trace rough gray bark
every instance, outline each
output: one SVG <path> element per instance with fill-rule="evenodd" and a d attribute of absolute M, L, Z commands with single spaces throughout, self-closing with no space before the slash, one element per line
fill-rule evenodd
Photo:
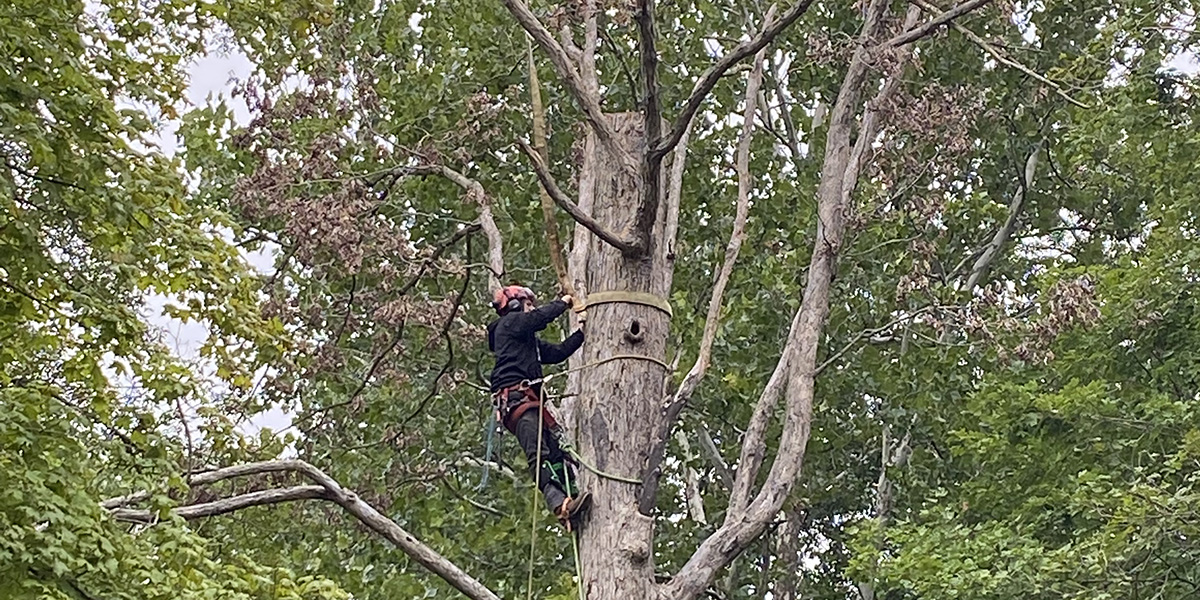
<path fill-rule="evenodd" d="M 586 460 L 600 469 L 625 477 L 638 477 L 646 462 L 653 426 L 657 421 L 664 384 L 662 365 L 640 360 L 620 360 L 601 364 L 579 372 L 579 395 L 576 401 L 577 445 Z M 585 470 L 581 477 L 584 487 L 594 492 L 594 505 L 581 534 L 580 555 L 584 576 L 584 591 L 590 599 L 651 598 L 655 589 L 652 554 L 653 520 L 637 512 L 638 485 L 601 478 Z M 588 364 L 617 355 L 636 354 L 664 360 L 669 316 L 649 306 L 612 303 L 589 308 L 588 341 L 579 353 L 581 363 Z M 664 219 L 658 218 L 649 253 L 633 259 L 606 244 L 595 244 L 590 250 L 586 266 L 588 288 L 591 292 L 617 290 L 646 292 L 666 298 L 671 284 L 671 265 L 658 250 Z M 592 217 L 608 230 L 627 231 L 633 224 L 641 190 L 641 179 L 621 170 L 615 158 L 601 144 L 595 157 L 596 180 L 595 196 L 606 201 L 593 207 Z M 629 113 L 608 116 L 608 123 L 625 151 L 636 156 L 644 152 L 641 114 Z"/>

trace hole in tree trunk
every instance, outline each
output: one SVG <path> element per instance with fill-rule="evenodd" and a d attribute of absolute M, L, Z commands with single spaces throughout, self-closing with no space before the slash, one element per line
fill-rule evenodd
<path fill-rule="evenodd" d="M 634 344 L 640 343 L 643 339 L 641 326 L 639 321 L 635 319 L 630 324 L 624 335 L 624 337 L 629 343 Z"/>

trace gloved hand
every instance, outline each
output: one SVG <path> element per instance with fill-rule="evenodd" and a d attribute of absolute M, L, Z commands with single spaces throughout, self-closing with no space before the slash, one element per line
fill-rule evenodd
<path fill-rule="evenodd" d="M 572 296 L 568 295 L 562 295 L 561 299 L 568 307 L 572 307 L 574 304 L 574 300 Z"/>

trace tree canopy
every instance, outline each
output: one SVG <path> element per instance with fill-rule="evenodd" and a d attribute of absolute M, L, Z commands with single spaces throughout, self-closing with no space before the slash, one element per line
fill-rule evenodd
<path fill-rule="evenodd" d="M 588 157 L 604 144 L 583 97 L 608 114 L 654 112 L 684 135 L 662 166 L 671 261 L 668 395 L 688 390 L 672 424 L 652 501 L 654 577 L 667 585 L 736 508 L 747 438 L 786 349 L 829 223 L 820 216 L 833 130 L 854 126 L 852 165 L 815 363 L 810 428 L 799 474 L 772 520 L 704 589 L 714 598 L 1189 598 L 1200 584 L 1200 324 L 1196 97 L 1197 5 L 1189 0 L 933 2 L 532 1 L 529 11 L 550 38 L 530 40 L 518 1 L 438 0 L 243 2 L 17 0 L 0 7 L 0 588 L 19 598 L 398 598 L 470 595 L 420 554 L 429 548 L 499 598 L 526 594 L 531 486 L 512 438 L 487 435 L 488 304 L 495 281 L 524 283 L 550 298 L 560 287 L 546 228 L 555 228 L 571 248 L 599 243 L 559 206 L 544 220 L 541 183 L 551 178 L 586 211 L 603 212 Z M 256 69 L 233 90 L 252 115 L 239 124 L 226 99 L 191 108 L 184 102 L 189 64 L 218 45 L 244 52 Z M 578 598 L 570 539 L 542 519 L 532 560 L 538 598 Z M 152 297 L 167 298 L 167 316 L 207 326 L 199 364 L 181 359 L 148 320 Z M 767 483 L 798 393 L 789 382 L 762 435 L 766 467 L 748 485 Z M 795 17 L 756 60 L 753 48 L 693 104 L 697 81 L 781 18 Z M 542 178 L 521 143 L 535 141 L 530 63 L 537 77 L 547 131 Z M 237 425 L 272 408 L 291 415 L 290 428 L 247 436 Z M 862 100 L 841 116 L 838 101 L 858 68 Z M 150 139 L 177 124 L 180 152 L 168 157 Z M 269 252 L 275 269 L 260 274 L 244 260 L 248 252 Z M 569 412 L 581 388 L 555 385 L 555 404 Z M 220 468 L 276 464 L 237 478 Z M 712 362 L 687 382 L 688 365 Z"/>

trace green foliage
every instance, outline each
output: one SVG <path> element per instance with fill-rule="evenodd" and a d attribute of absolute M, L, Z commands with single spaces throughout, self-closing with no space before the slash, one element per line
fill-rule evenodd
<path fill-rule="evenodd" d="M 185 298 L 189 307 L 177 314 L 207 322 L 215 332 L 206 353 L 230 373 L 243 371 L 241 354 L 230 341 L 263 343 L 283 336 L 258 314 L 256 280 L 218 230 L 228 222 L 221 214 L 189 204 L 176 162 L 143 147 L 157 123 L 141 105 L 171 116 L 183 90 L 182 64 L 199 49 L 209 16 L 205 4 L 113 1 L 93 3 L 17 1 L 0 6 L 0 269 L 0 468 L 0 588 L 12 598 L 345 598 L 328 580 L 285 569 L 263 567 L 243 558 L 219 558 L 212 544 L 166 513 L 186 491 L 179 473 L 184 457 L 179 439 L 161 434 L 177 407 L 203 400 L 206 390 L 141 319 L 148 293 Z M 135 528 L 115 522 L 98 502 L 136 490 L 152 491 L 148 505 L 166 520 L 153 528 Z"/>
<path fill-rule="evenodd" d="M 481 236 L 460 233 L 478 214 L 472 200 L 441 176 L 408 176 L 405 167 L 446 164 L 485 186 L 506 244 L 507 278 L 552 291 L 535 179 L 512 145 L 529 133 L 523 33 L 497 1 L 75 2 L 19 0 L 0 7 L 0 447 L 0 588 L 19 597 L 413 598 L 450 596 L 448 586 L 323 503 L 257 508 L 199 522 L 132 527 L 114 522 L 98 501 L 144 489 L 155 511 L 204 499 L 185 485 L 185 469 L 296 454 L 313 462 L 505 598 L 524 593 L 530 491 L 515 444 L 502 436 L 498 455 L 519 481 L 496 474 L 478 490 L 487 406 L 481 388 L 489 363 L 481 328 L 490 317 Z M 784 508 L 784 521 L 717 583 L 722 598 L 846 598 L 868 582 L 881 598 L 1189 597 L 1197 578 L 1199 312 L 1197 306 L 1196 77 L 1163 69 L 1164 61 L 1195 48 L 1192 2 L 1055 1 L 991 7 L 961 22 L 1089 107 L 1081 110 L 1019 70 L 1003 67 L 955 31 L 925 39 L 887 111 L 881 144 L 861 180 L 838 273 L 803 482 Z M 836 95 L 861 16 L 853 4 L 824 2 L 775 43 L 764 88 L 768 105 L 750 155 L 756 186 L 743 257 L 726 294 L 712 368 L 681 420 L 691 451 L 672 446 L 660 497 L 654 560 L 660 573 L 674 572 L 723 517 L 729 492 L 696 438 L 705 430 L 729 465 L 800 298 L 816 224 L 812 211 L 826 129 L 815 117 Z M 686 368 L 695 357 L 710 289 L 733 220 L 736 179 L 732 165 L 745 77 L 738 71 L 718 84 L 693 130 L 677 240 L 671 351 Z M 763 6 L 698 1 L 658 3 L 664 110 L 674 116 L 714 52 L 758 26 Z M 254 119 L 239 126 L 225 103 L 178 114 L 186 63 L 215 38 L 215 30 L 259 67 L 237 90 Z M 625 4 L 606 10 L 598 66 L 609 112 L 639 108 L 635 27 Z M 583 128 L 571 97 L 543 61 L 552 168 L 564 188 L 574 188 Z M 168 297 L 168 314 L 212 330 L 201 353 L 221 383 L 218 394 L 143 322 L 148 293 Z M 569 541 L 539 512 L 538 583 L 547 598 L 575 598 Z M 1015 231 L 975 291 L 962 286 L 1019 192 L 1024 200 Z M 894 498 L 888 515 L 875 514 L 884 430 L 893 442 L 908 437 L 911 457 L 886 469 Z M 294 415 L 294 429 L 244 438 L 237 425 L 269 407 Z M 146 147 L 150 132 L 177 119 L 183 153 L 177 161 Z M 581 35 L 575 3 L 532 3 L 541 17 Z M 240 252 L 275 250 L 276 272 L 265 279 L 247 269 Z M 699 491 L 708 523 L 694 520 L 684 496 Z M 1034 149 L 1040 156 L 1028 190 L 1019 181 Z M 254 482 L 217 485 L 216 493 L 240 493 Z M 182 406 L 199 406 L 183 431 Z"/>

